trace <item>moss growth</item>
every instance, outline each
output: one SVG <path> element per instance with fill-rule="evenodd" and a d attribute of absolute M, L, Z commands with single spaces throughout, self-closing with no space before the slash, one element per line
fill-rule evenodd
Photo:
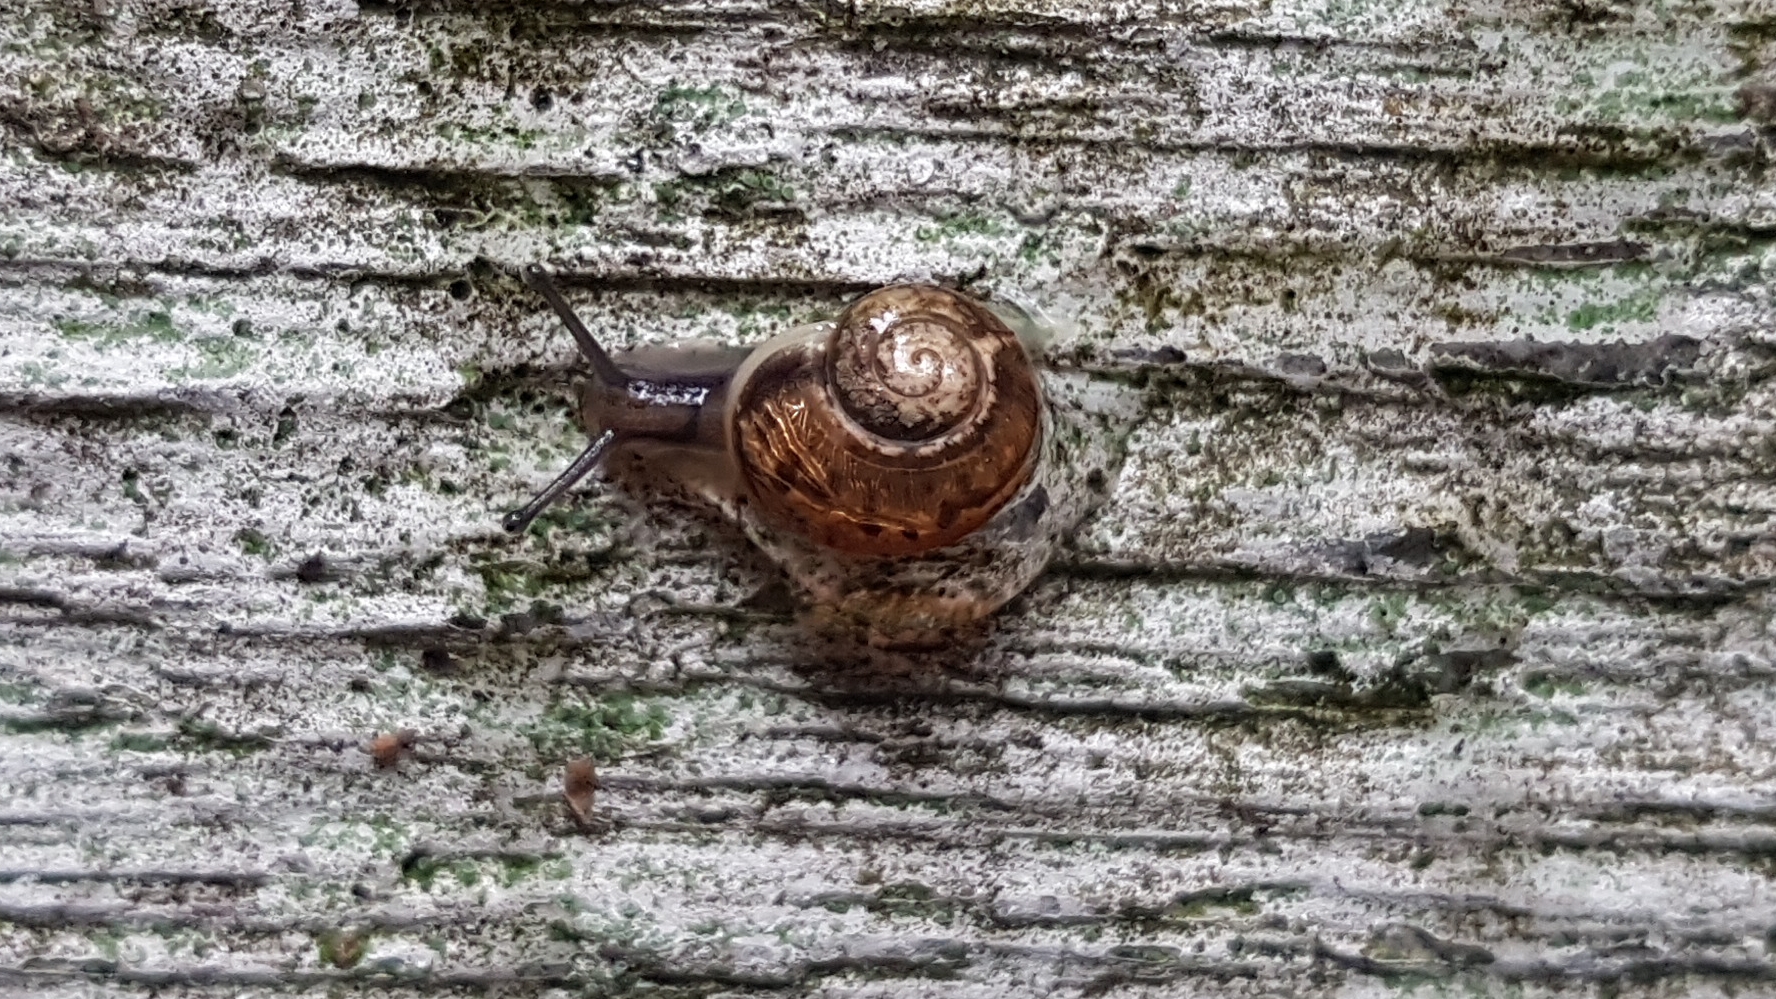
<path fill-rule="evenodd" d="M 601 761 L 613 760 L 631 746 L 661 738 L 670 719 L 663 705 L 626 695 L 615 695 L 588 703 L 558 701 L 540 719 L 522 729 L 539 753 L 552 757 L 587 754 Z"/>
<path fill-rule="evenodd" d="M 770 171 L 752 168 L 743 168 L 718 171 L 707 176 L 682 178 L 654 185 L 653 196 L 663 215 L 676 218 L 689 213 L 700 203 L 707 214 L 736 218 L 749 216 L 765 205 L 790 205 L 796 200 L 796 191 L 785 180 Z"/>
<path fill-rule="evenodd" d="M 1579 696 L 1583 695 L 1585 690 L 1583 685 L 1570 677 L 1556 677 L 1545 673 L 1537 672 L 1526 675 L 1522 682 L 1523 689 L 1534 696 L 1546 699 L 1556 695 Z"/>
<path fill-rule="evenodd" d="M 527 533 L 531 536 L 546 540 L 556 531 L 571 535 L 597 535 L 607 533 L 621 522 L 610 516 L 608 509 L 600 506 L 579 506 L 557 505 L 544 512 L 533 521 Z"/>
<path fill-rule="evenodd" d="M 915 238 L 923 242 L 943 242 L 971 236 L 996 237 L 1004 235 L 1010 230 L 998 220 L 990 216 L 974 213 L 960 213 L 944 217 L 931 224 L 918 227 L 915 231 Z"/>
<path fill-rule="evenodd" d="M 225 730 L 215 723 L 194 719 L 187 719 L 180 722 L 178 729 L 181 739 L 193 749 L 205 751 L 220 751 L 239 756 L 268 749 L 273 743 L 273 736 L 262 732 L 236 732 Z"/>
<path fill-rule="evenodd" d="M 1617 322 L 1650 322 L 1656 318 L 1659 302 L 1662 296 L 1656 289 L 1647 289 L 1613 302 L 1589 302 L 1568 313 L 1565 326 L 1574 331 L 1587 331 L 1606 324 L 1612 329 Z"/>
<path fill-rule="evenodd" d="M 686 86 L 673 81 L 658 95 L 650 114 L 659 127 L 660 137 L 669 141 L 678 137 L 678 132 L 700 133 L 733 121 L 746 113 L 747 107 L 737 93 L 719 85 L 703 86 Z"/>
<path fill-rule="evenodd" d="M 0 682 L 0 703 L 20 704 L 19 705 L 36 703 L 40 697 L 40 692 L 35 686 L 18 683 Z"/>
<path fill-rule="evenodd" d="M 108 347 L 143 340 L 166 343 L 179 342 L 185 336 L 174 323 L 169 312 L 156 310 L 140 314 L 134 321 L 121 324 L 101 324 L 68 319 L 56 321 L 54 325 L 64 338 L 75 341 L 89 342 Z"/>
<path fill-rule="evenodd" d="M 167 737 L 150 733 L 134 732 L 123 732 L 114 736 L 111 742 L 111 748 L 120 751 L 143 752 L 158 752 L 166 750 L 172 742 Z"/>
<path fill-rule="evenodd" d="M 430 892 L 439 887 L 438 878 L 447 876 L 456 888 L 473 888 L 490 881 L 509 889 L 537 877 L 559 880 L 572 876 L 572 866 L 561 856 L 524 853 L 505 853 L 458 855 L 439 855 L 415 851 L 401 861 L 401 876 L 404 881 Z M 451 885 L 442 885 L 446 891 L 453 890 Z"/>
<path fill-rule="evenodd" d="M 172 369 L 166 373 L 169 378 L 176 381 L 218 379 L 238 374 L 249 366 L 253 357 L 253 351 L 238 339 L 226 336 L 203 337 L 192 341 L 189 345 L 199 353 L 199 359 L 196 363 Z"/>

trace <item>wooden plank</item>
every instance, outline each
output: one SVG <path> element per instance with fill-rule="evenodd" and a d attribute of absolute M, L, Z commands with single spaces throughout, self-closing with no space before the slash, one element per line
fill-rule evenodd
<path fill-rule="evenodd" d="M 1451 2 L 720 4 L 17 0 L 0 27 L 0 992 L 46 996 L 427 995 L 1388 995 L 1425 988 L 1481 994 L 1750 995 L 1776 988 L 1776 781 L 1770 584 L 1776 573 L 1770 152 L 1776 10 L 1763 3 Z M 799 626 L 775 569 L 710 512 L 605 483 L 515 540 L 496 522 L 583 439 L 568 421 L 569 343 L 515 272 L 536 259 L 555 265 L 590 324 L 621 346 L 699 337 L 752 344 L 892 279 L 936 280 L 1016 301 L 1053 324 L 1051 360 L 1141 401 L 1111 498 L 1052 570 L 975 647 L 923 658 L 828 648 Z M 589 830 L 560 801 L 567 763 L 591 756 L 603 780 Z M 382 769 L 373 740 L 398 733 L 411 747 Z"/>

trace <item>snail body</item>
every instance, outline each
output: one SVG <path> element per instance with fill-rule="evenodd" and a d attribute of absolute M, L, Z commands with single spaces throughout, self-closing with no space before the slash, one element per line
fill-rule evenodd
<path fill-rule="evenodd" d="M 591 337 L 539 267 L 525 276 L 550 302 L 574 334 L 594 376 L 580 391 L 580 418 L 593 442 L 552 485 L 504 521 L 517 532 L 616 449 L 627 448 L 727 512 L 762 550 L 784 568 L 822 623 L 865 631 L 876 644 L 922 644 L 986 617 L 1026 588 L 1107 487 L 1105 475 L 1085 476 L 1076 466 L 1079 434 L 1056 435 L 1057 418 L 1085 410 L 1063 380 L 1045 379 L 1011 325 L 994 310 L 966 295 L 926 285 L 893 285 L 857 298 L 834 320 L 798 327 L 749 350 L 635 353 L 618 366 Z"/>

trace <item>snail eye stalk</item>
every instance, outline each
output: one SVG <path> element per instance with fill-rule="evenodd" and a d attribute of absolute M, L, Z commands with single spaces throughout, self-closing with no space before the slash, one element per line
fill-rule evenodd
<path fill-rule="evenodd" d="M 617 439 L 616 431 L 607 429 L 597 436 L 559 476 L 522 507 L 507 514 L 502 520 L 502 526 L 507 532 L 515 534 L 523 532 L 538 516 L 575 486 L 578 482 L 595 469 Z"/>
<path fill-rule="evenodd" d="M 581 354 L 591 366 L 596 377 L 610 386 L 620 388 L 630 381 L 629 377 L 618 367 L 605 349 L 600 345 L 561 294 L 546 269 L 541 264 L 531 264 L 524 269 L 523 277 L 526 284 L 545 298 L 572 335 Z"/>
<path fill-rule="evenodd" d="M 599 381 L 615 389 L 625 388 L 632 380 L 615 363 L 562 296 L 546 269 L 541 264 L 531 264 L 523 269 L 523 278 L 526 284 L 545 298 L 572 335 L 580 352 Z M 507 514 L 502 520 L 502 527 L 509 533 L 521 533 L 543 512 L 556 502 L 599 465 L 605 455 L 620 438 L 615 429 L 606 429 L 596 436 L 571 464 L 547 486 L 523 506 Z"/>

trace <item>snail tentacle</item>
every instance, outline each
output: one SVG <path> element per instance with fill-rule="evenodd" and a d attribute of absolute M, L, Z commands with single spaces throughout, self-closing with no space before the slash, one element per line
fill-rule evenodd
<path fill-rule="evenodd" d="M 523 269 L 524 282 L 544 297 L 572 335 L 580 352 L 600 380 L 614 387 L 624 386 L 630 380 L 628 375 L 619 368 L 609 354 L 591 333 L 563 297 L 546 268 L 540 264 L 533 263 Z"/>
<path fill-rule="evenodd" d="M 616 430 L 606 429 L 596 437 L 590 443 L 560 475 L 522 507 L 507 514 L 501 521 L 502 528 L 509 533 L 521 533 L 544 511 L 599 465 L 608 451 L 619 441 Z"/>

